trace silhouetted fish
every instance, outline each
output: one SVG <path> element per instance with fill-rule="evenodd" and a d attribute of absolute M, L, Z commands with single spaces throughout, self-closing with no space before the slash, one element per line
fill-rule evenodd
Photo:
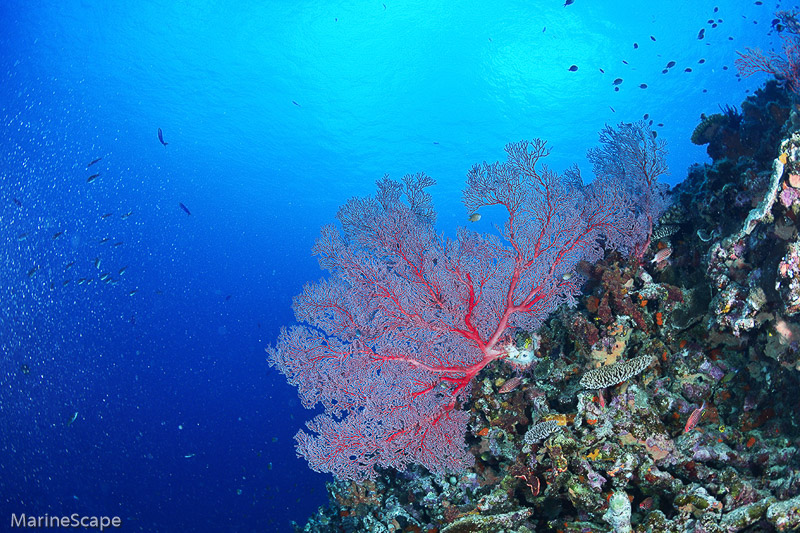
<path fill-rule="evenodd" d="M 293 100 L 292 99 L 292 103 L 297 106 L 300 107 L 301 107 L 299 103 Z"/>
<path fill-rule="evenodd" d="M 16 198 L 12 198 L 13 202 L 19 207 L 22 207 L 22 203 Z"/>
<path fill-rule="evenodd" d="M 669 61 L 666 66 L 667 69 L 674 67 L 676 63 L 675 61 Z"/>
<path fill-rule="evenodd" d="M 634 42 L 633 44 L 633 48 L 636 49 L 638 49 L 639 46 L 638 43 Z"/>
<path fill-rule="evenodd" d="M 646 89 L 648 87 L 647 84 L 643 84 L 645 83 L 639 85 L 641 86 L 638 86 L 642 89 Z"/>
<path fill-rule="evenodd" d="M 700 30 L 697 37 L 698 40 L 702 40 L 704 37 L 704 33 L 705 29 L 704 28 Z"/>
<path fill-rule="evenodd" d="M 616 86 L 621 84 L 623 81 L 623 79 L 621 78 L 617 78 L 611 83 Z"/>
<path fill-rule="evenodd" d="M 157 133 L 159 141 L 163 144 L 161 145 L 167 146 L 168 143 L 164 141 L 163 137 L 163 133 L 161 128 L 158 128 L 158 132 Z"/>
<path fill-rule="evenodd" d="M 576 71 L 578 70 L 578 66 L 573 64 L 573 65 L 570 66 L 568 70 L 572 72 Z"/>
<path fill-rule="evenodd" d="M 87 178 L 87 183 L 91 183 L 92 182 L 98 178 L 100 174 L 98 173 L 92 175 Z"/>
<path fill-rule="evenodd" d="M 191 213 L 189 209 L 181 202 L 179 202 L 179 207 L 189 215 L 191 215 Z"/>
<path fill-rule="evenodd" d="M 100 157 L 93 160 L 87 164 L 87 168 L 91 167 L 93 165 L 103 159 Z"/>
<path fill-rule="evenodd" d="M 564 6 L 565 7 L 570 5 L 573 4 L 574 0 L 566 0 Z"/>
<path fill-rule="evenodd" d="M 655 37 L 651 35 L 650 38 L 652 41 L 656 41 L 656 38 Z"/>

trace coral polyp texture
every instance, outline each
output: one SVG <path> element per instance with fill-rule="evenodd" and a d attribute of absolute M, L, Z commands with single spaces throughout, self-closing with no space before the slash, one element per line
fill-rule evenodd
<path fill-rule="evenodd" d="M 622 362 L 618 362 L 598 368 L 590 370 L 581 378 L 580 385 L 585 388 L 592 389 L 600 389 L 612 386 L 623 382 L 639 374 L 647 368 L 653 361 L 653 355 L 642 355 Z"/>

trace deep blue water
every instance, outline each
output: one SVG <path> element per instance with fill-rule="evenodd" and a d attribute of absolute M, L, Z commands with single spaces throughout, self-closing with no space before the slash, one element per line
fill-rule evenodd
<path fill-rule="evenodd" d="M 558 171 L 577 161 L 590 178 L 584 155 L 605 123 L 639 120 L 647 112 L 670 147 L 671 184 L 682 180 L 689 164 L 707 161 L 703 148 L 688 142 L 701 112 L 714 113 L 724 104 L 736 105 L 765 78 L 737 79 L 734 52 L 748 46 L 774 47 L 770 26 L 777 3 L 684 1 L 654 2 L 595 1 L 471 2 L 202 2 L 4 1 L 0 3 L 0 363 L 0 530 L 14 513 L 119 515 L 129 531 L 286 531 L 326 501 L 324 479 L 295 457 L 292 436 L 310 416 L 280 374 L 267 366 L 264 349 L 292 319 L 291 299 L 306 282 L 323 276 L 309 251 L 320 228 L 350 196 L 369 194 L 380 176 L 424 171 L 439 181 L 433 192 L 442 231 L 451 234 L 467 215 L 459 202 L 464 176 L 472 163 L 500 158 L 506 142 L 535 137 L 547 138 L 553 151 L 547 162 Z"/>

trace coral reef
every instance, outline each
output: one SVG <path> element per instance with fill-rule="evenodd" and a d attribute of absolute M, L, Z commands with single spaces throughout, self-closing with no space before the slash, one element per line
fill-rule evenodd
<path fill-rule="evenodd" d="M 467 472 L 435 475 L 416 465 L 403 472 L 384 470 L 374 482 L 358 484 L 339 480 L 329 484 L 331 506 L 319 510 L 300 531 L 451 532 L 685 532 L 791 531 L 800 527 L 800 306 L 800 131 L 800 117 L 786 89 L 771 81 L 744 102 L 741 113 L 729 108 L 703 121 L 694 136 L 707 144 L 714 163 L 691 168 L 687 179 L 672 191 L 673 203 L 653 230 L 652 243 L 641 259 L 627 260 L 613 251 L 595 265 L 578 268 L 588 280 L 577 308 L 562 307 L 535 332 L 517 330 L 506 362 L 483 369 L 473 385 L 473 396 L 463 407 L 469 414 L 467 445 L 476 465 Z"/>

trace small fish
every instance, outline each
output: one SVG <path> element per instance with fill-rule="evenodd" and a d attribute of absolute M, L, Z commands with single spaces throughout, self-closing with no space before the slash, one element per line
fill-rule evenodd
<path fill-rule="evenodd" d="M 617 86 L 624 82 L 622 78 L 616 78 L 612 83 L 612 85 Z"/>
<path fill-rule="evenodd" d="M 649 496 L 643 500 L 639 505 L 639 508 L 643 510 L 650 510 L 653 506 L 654 501 L 652 496 Z"/>
<path fill-rule="evenodd" d="M 604 74 L 605 73 L 604 69 L 600 68 L 599 67 L 599 71 Z"/>
<path fill-rule="evenodd" d="M 674 67 L 676 64 L 676 62 L 674 61 L 669 61 L 666 66 L 667 69 Z"/>
<path fill-rule="evenodd" d="M 641 83 L 639 87 L 642 89 L 647 89 L 648 85 L 643 83 L 642 85 Z"/>
<path fill-rule="evenodd" d="M 124 220 L 132 216 L 133 212 L 132 211 L 121 215 L 121 219 Z"/>
<path fill-rule="evenodd" d="M 570 5 L 573 4 L 574 0 L 566 0 L 564 6 L 565 7 Z"/>
<path fill-rule="evenodd" d="M 476 222 L 480 220 L 481 219 L 481 215 L 478 213 L 474 213 L 470 215 L 468 219 L 471 222 Z"/>
<path fill-rule="evenodd" d="M 22 233 L 18 235 L 17 239 L 20 243 L 21 242 L 27 239 L 28 235 L 27 233 Z"/>
<path fill-rule="evenodd" d="M 699 32 L 697 38 L 698 40 L 702 40 L 704 38 L 704 34 L 705 30 L 703 27 Z"/>
<path fill-rule="evenodd" d="M 20 200 L 16 198 L 12 198 L 13 201 L 17 207 L 22 207 L 22 204 Z"/>
<path fill-rule="evenodd" d="M 106 238 L 102 238 L 99 242 L 100 244 L 104 244 L 110 241 L 110 238 L 108 237 L 104 237 Z"/>
<path fill-rule="evenodd" d="M 113 213 L 106 213 L 101 216 L 101 219 L 105 219 L 113 215 Z"/>
<path fill-rule="evenodd" d="M 167 146 L 168 143 L 164 141 L 163 137 L 163 133 L 161 128 L 158 128 L 158 130 L 157 134 L 159 141 L 163 144 L 161 145 Z"/>
<path fill-rule="evenodd" d="M 292 100 L 292 102 L 295 106 L 300 107 L 302 106 L 297 102 L 294 100 Z"/>
<path fill-rule="evenodd" d="M 666 247 L 661 249 L 656 253 L 650 263 L 659 263 L 665 260 L 670 257 L 672 253 L 672 248 Z"/>
<path fill-rule="evenodd" d="M 27 274 L 29 278 L 32 278 L 40 268 L 39 266 L 35 266 L 28 270 Z"/>
<path fill-rule="evenodd" d="M 77 284 L 80 285 L 86 284 L 87 280 L 86 278 L 80 278 L 77 280 Z"/>
<path fill-rule="evenodd" d="M 703 58 L 702 58 L 698 60 L 698 64 L 701 64 L 705 63 L 705 59 Z"/>
<path fill-rule="evenodd" d="M 647 114 L 644 114 L 643 119 L 644 120 L 648 120 L 649 118 L 649 114 L 645 113 Z"/>
<path fill-rule="evenodd" d="M 101 281 L 105 281 L 109 279 L 111 275 L 109 272 L 104 272 L 106 273 L 102 273 L 99 278 Z"/>
<path fill-rule="evenodd" d="M 52 237 L 53 240 L 55 240 L 59 238 L 64 232 L 62 231 L 58 231 L 60 232 L 56 232 Z"/>
<path fill-rule="evenodd" d="M 67 279 L 62 282 L 62 286 L 67 286 L 70 282 L 72 280 Z"/>
<path fill-rule="evenodd" d="M 633 48 L 636 49 L 638 49 L 639 46 L 638 43 L 634 42 L 633 44 Z"/>
<path fill-rule="evenodd" d="M 138 291 L 138 289 L 133 289 L 127 294 L 130 296 L 131 296 L 135 295 Z"/>
<path fill-rule="evenodd" d="M 87 168 L 88 168 L 102 160 L 102 157 L 100 157 L 93 160 L 87 164 Z"/>
<path fill-rule="evenodd" d="M 502 394 L 508 393 L 514 390 L 520 385 L 522 380 L 519 376 L 515 376 L 505 382 L 500 388 L 498 392 Z"/>
<path fill-rule="evenodd" d="M 688 73 L 692 72 L 692 69 L 690 67 L 686 67 L 688 68 L 684 68 L 686 69 L 683 71 Z"/>
<path fill-rule="evenodd" d="M 96 180 L 100 175 L 99 172 L 88 177 L 86 181 L 88 182 L 86 183 L 90 183 Z"/>
<path fill-rule="evenodd" d="M 191 454 L 184 455 L 184 458 L 190 458 L 195 457 L 196 454 L 195 453 L 191 453 Z"/>
<path fill-rule="evenodd" d="M 77 418 L 79 413 L 76 411 L 69 420 L 66 425 L 67 427 L 69 426 L 76 421 Z"/>
<path fill-rule="evenodd" d="M 123 241 L 118 241 L 113 244 L 113 247 L 118 247 L 122 245 L 123 245 Z"/>
<path fill-rule="evenodd" d="M 652 41 L 656 41 L 656 38 L 655 37 L 651 35 L 650 38 Z"/>
<path fill-rule="evenodd" d="M 696 427 L 700 420 L 706 407 L 706 402 L 704 401 L 701 407 L 694 409 L 690 415 L 686 423 L 684 430 L 684 434 L 687 433 Z"/>
<path fill-rule="evenodd" d="M 622 63 L 626 65 L 630 65 L 629 64 L 626 60 L 622 60 Z"/>
<path fill-rule="evenodd" d="M 96 269 L 99 269 L 101 264 L 101 260 L 100 260 L 99 256 L 94 259 L 94 267 L 95 265 Z"/>
<path fill-rule="evenodd" d="M 574 64 L 570 66 L 568 70 L 572 72 L 574 72 L 578 70 L 578 66 Z"/>
<path fill-rule="evenodd" d="M 611 106 L 609 106 L 610 110 L 615 113 L 616 112 L 614 108 Z"/>
<path fill-rule="evenodd" d="M 179 202 L 179 207 L 189 215 L 191 215 L 191 213 L 189 209 L 181 202 Z"/>

